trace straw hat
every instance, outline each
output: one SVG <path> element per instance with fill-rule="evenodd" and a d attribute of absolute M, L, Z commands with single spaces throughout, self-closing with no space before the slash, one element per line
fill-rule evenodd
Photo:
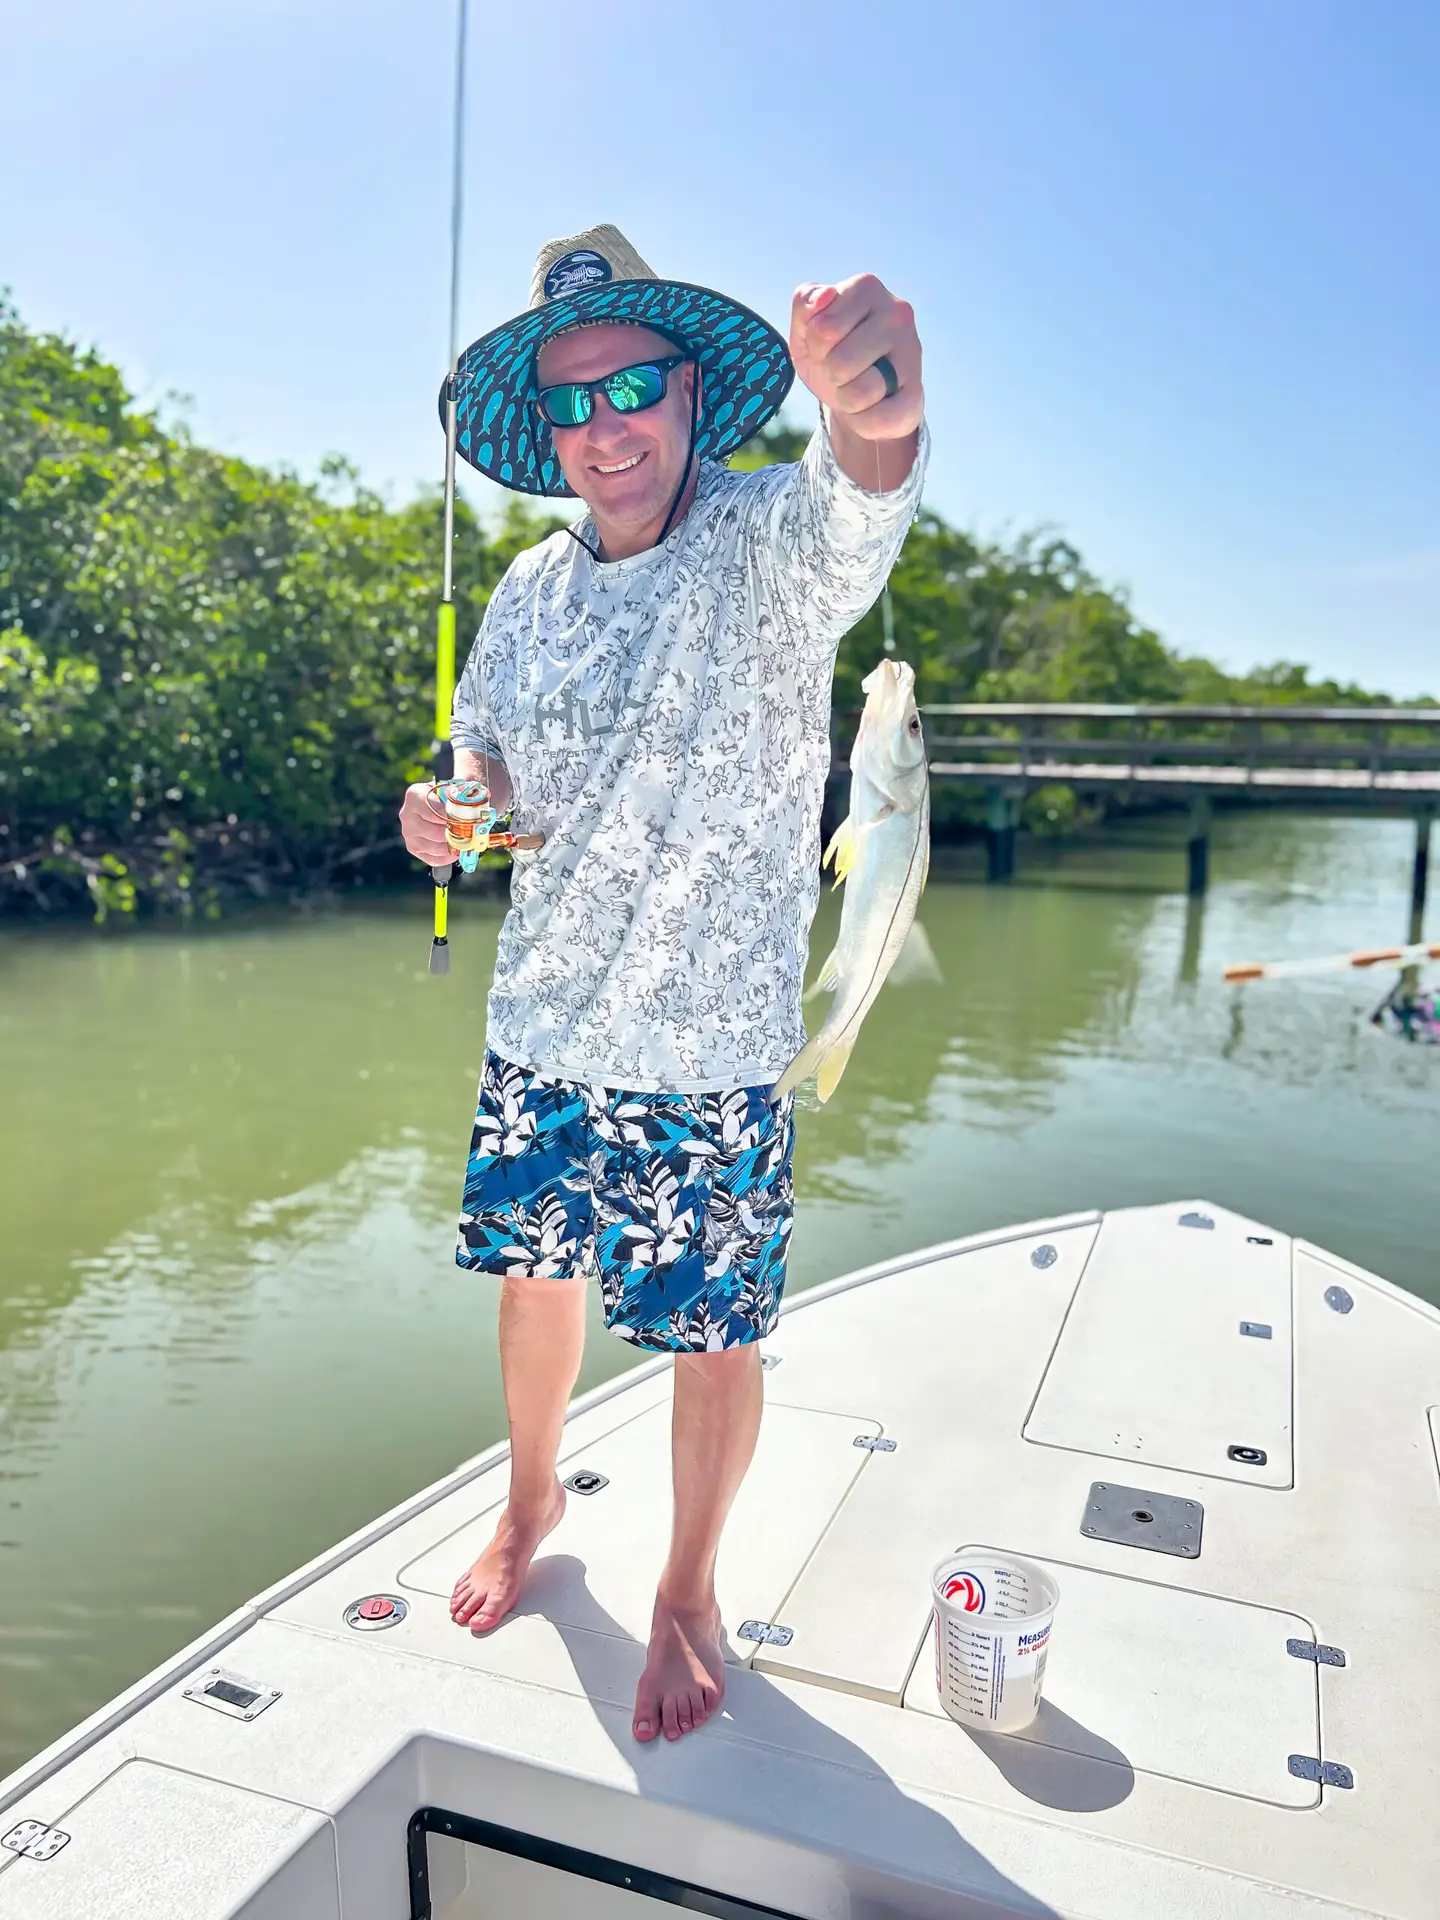
<path fill-rule="evenodd" d="M 743 305 L 713 290 L 659 278 L 614 226 L 605 224 L 543 246 L 535 264 L 528 310 L 482 337 L 461 354 L 457 374 L 457 448 L 463 458 L 487 477 L 519 492 L 556 497 L 571 494 L 554 453 L 549 426 L 534 404 L 538 350 L 550 337 L 582 326 L 606 322 L 633 322 L 665 335 L 697 360 L 703 380 L 694 447 L 695 456 L 722 460 L 752 436 L 779 410 L 795 375 L 784 337 Z M 441 418 L 445 417 L 446 391 L 441 387 Z"/>

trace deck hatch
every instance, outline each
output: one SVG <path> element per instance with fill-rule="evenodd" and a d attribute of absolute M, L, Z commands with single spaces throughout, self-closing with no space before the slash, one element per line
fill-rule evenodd
<path fill-rule="evenodd" d="M 991 1544 L 992 1550 L 1025 1554 L 1054 1575 L 1061 1593 L 1048 1650 L 1041 1716 L 1012 1740 L 1032 1742 L 1089 1763 L 1102 1762 L 1296 1810 L 1318 1806 L 1320 1784 L 1290 1770 L 1290 1755 L 1321 1752 L 1316 1667 L 1289 1657 L 1286 1640 L 1314 1636 L 1310 1624 L 1287 1612 L 1032 1554 L 1022 1540 Z M 930 1642 L 916 1662 L 904 1706 L 942 1718 Z"/>
<path fill-rule="evenodd" d="M 1278 1488 L 1293 1485 L 1291 1247 L 1286 1238 L 1259 1245 L 1249 1223 L 1218 1208 L 1205 1210 L 1213 1225 L 1202 1231 L 1186 1231 L 1183 1220 L 1159 1210 L 1106 1215 L 1023 1430 L 1027 1442 L 1143 1465 Z M 1236 1337 L 1242 1322 L 1245 1330 L 1268 1328 L 1269 1336 Z"/>
<path fill-rule="evenodd" d="M 643 1645 L 648 1637 L 657 1570 L 664 1564 L 671 1519 L 671 1406 L 667 1399 L 584 1446 L 560 1471 L 583 1471 L 610 1488 L 598 1498 L 572 1497 L 562 1521 L 540 1549 L 520 1611 L 541 1614 L 558 1628 L 632 1637 Z M 744 1622 L 783 1619 L 787 1595 L 858 1478 L 872 1471 L 872 1454 L 856 1438 L 879 1438 L 881 1423 L 858 1416 L 773 1404 L 767 1407 L 753 1466 L 741 1488 L 722 1541 L 717 1572 L 718 1598 L 735 1659 L 750 1661 L 757 1643 L 739 1636 Z M 399 1571 L 398 1591 L 450 1597 L 457 1573 L 474 1559 L 491 1537 L 501 1502 L 487 1487 L 484 1508 Z"/>

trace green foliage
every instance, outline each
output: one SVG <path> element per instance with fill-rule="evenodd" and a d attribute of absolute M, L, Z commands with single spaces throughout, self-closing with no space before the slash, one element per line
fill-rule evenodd
<path fill-rule="evenodd" d="M 399 844 L 394 819 L 402 787 L 425 771 L 432 727 L 434 632 L 442 533 L 439 489 L 397 509 L 363 487 L 348 461 L 333 455 L 314 484 L 207 450 L 133 406 L 118 371 L 60 337 L 31 334 L 0 299 L 0 905 L 64 905 L 87 895 L 98 917 L 129 914 L 144 902 L 213 913 L 227 892 L 299 888 L 378 869 Z M 922 700 L 1356 701 L 1380 698 L 1282 664 L 1234 680 L 1207 661 L 1178 658 L 1091 574 L 1065 540 L 1037 532 L 1007 544 L 982 541 L 923 511 L 912 530 L 890 581 L 897 651 L 915 665 Z M 459 502 L 455 567 L 458 634 L 473 634 L 490 591 L 514 555 L 561 524 L 515 500 L 488 531 Z M 859 707 L 861 679 L 883 650 L 878 607 L 843 640 L 837 665 L 836 706 Z M 733 458 L 745 470 L 801 456 L 807 432 L 777 420 Z M 1027 816 L 1037 831 L 1061 831 L 1076 818 L 1073 798 L 1056 788 L 1032 797 Z M 937 819 L 965 810 L 958 793 L 937 796 Z"/>
<path fill-rule="evenodd" d="M 361 486 L 344 460 L 327 460 L 317 485 L 206 451 L 133 409 L 117 372 L 63 340 L 26 333 L 11 309 L 0 307 L 0 892 L 47 899 L 85 885 L 99 913 L 128 911 L 145 892 L 187 907 L 203 865 L 207 899 L 232 884 L 258 891 L 314 882 L 394 839 L 399 792 L 424 770 L 433 725 L 434 629 L 442 529 L 439 491 L 395 511 Z M 490 590 L 514 554 L 556 525 L 516 505 L 489 535 L 461 502 L 457 511 L 457 631 L 473 635 Z"/>

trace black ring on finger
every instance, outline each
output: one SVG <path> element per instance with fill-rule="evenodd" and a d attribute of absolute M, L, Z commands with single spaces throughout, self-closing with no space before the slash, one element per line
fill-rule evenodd
<path fill-rule="evenodd" d="M 892 363 L 887 356 L 881 355 L 873 364 L 873 369 L 881 374 L 885 384 L 884 398 L 888 400 L 899 391 L 900 383 Z"/>

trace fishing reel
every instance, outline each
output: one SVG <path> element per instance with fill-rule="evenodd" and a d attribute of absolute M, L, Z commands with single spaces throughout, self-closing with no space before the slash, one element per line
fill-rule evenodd
<path fill-rule="evenodd" d="M 487 787 L 479 780 L 455 778 L 436 783 L 434 791 L 445 812 L 447 845 L 456 855 L 461 870 L 468 873 L 476 870 L 481 854 L 489 849 L 492 828 L 497 818 Z M 502 844 L 514 836 L 495 836 Z"/>
<path fill-rule="evenodd" d="M 431 791 L 444 812 L 446 845 L 455 856 L 455 862 L 430 869 L 436 887 L 434 931 L 428 968 L 433 975 L 449 972 L 448 929 L 448 892 L 457 863 L 462 872 L 474 873 L 484 852 L 495 849 L 534 851 L 543 845 L 543 835 L 518 835 L 508 830 L 494 831 L 498 816 L 487 786 L 472 777 L 436 781 Z"/>

